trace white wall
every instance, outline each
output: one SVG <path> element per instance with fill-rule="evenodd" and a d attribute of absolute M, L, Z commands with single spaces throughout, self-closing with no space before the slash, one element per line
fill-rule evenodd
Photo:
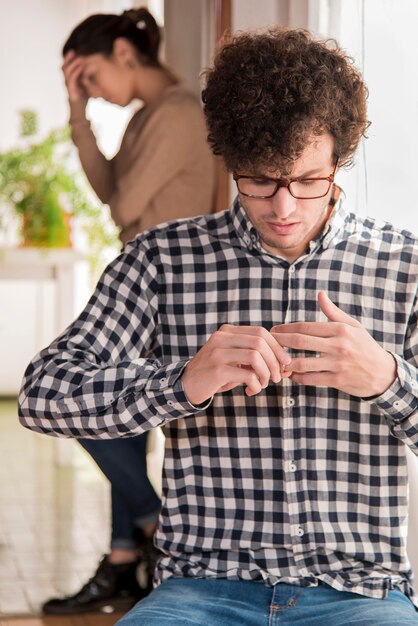
<path fill-rule="evenodd" d="M 19 387 L 24 370 L 32 356 L 48 343 L 54 339 L 55 315 L 54 307 L 47 304 L 54 302 L 55 290 L 55 285 L 53 280 L 37 281 L 26 280 L 12 281 L 0 281 L 0 394 L 5 396 L 14 395 Z"/>
<path fill-rule="evenodd" d="M 280 22 L 280 3 L 276 0 L 263 0 L 259 2 L 252 0 L 232 0 L 232 31 L 243 30 L 250 28 L 262 28 Z"/>
<path fill-rule="evenodd" d="M 65 124 L 68 117 L 67 100 L 60 67 L 62 61 L 61 52 L 62 46 L 73 27 L 91 13 L 119 11 L 133 3 L 122 0 L 22 0 L 15 2 L 8 0 L 0 0 L 0 74 L 2 86 L 2 114 L 0 118 L 0 151 L 14 144 L 18 136 L 19 110 L 25 108 L 35 109 L 39 113 L 40 130 L 43 135 L 52 128 Z"/>

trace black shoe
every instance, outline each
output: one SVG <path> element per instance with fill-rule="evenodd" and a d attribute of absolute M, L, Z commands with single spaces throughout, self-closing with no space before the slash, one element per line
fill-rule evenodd
<path fill-rule="evenodd" d="M 131 563 L 114 565 L 109 562 L 106 554 L 101 561 L 95 574 L 76 594 L 59 599 L 55 598 L 46 602 L 42 608 L 44 614 L 57 615 L 68 615 L 89 612 L 103 611 L 109 613 L 118 610 L 127 610 L 150 592 L 150 581 L 146 580 L 143 589 L 139 585 L 137 579 L 137 569 L 141 564 L 141 558 Z"/>
<path fill-rule="evenodd" d="M 162 552 L 156 548 L 153 542 L 153 537 L 146 537 L 141 529 L 137 528 L 135 532 L 135 538 L 139 552 L 142 556 L 143 561 L 141 571 L 145 572 L 145 575 L 148 579 L 146 587 L 148 593 L 152 590 L 153 586 L 152 584 L 155 568 L 158 561 L 162 554 Z M 146 567 L 143 567 L 145 563 Z"/>

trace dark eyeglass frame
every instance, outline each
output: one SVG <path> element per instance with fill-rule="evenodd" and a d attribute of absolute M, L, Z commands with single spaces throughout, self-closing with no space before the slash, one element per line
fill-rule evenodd
<path fill-rule="evenodd" d="M 289 192 L 295 199 L 306 200 L 318 199 L 326 196 L 334 182 L 336 170 L 338 166 L 339 159 L 337 159 L 332 174 L 326 177 L 311 177 L 305 178 L 301 177 L 292 179 L 277 179 L 266 177 L 260 177 L 244 175 L 238 175 L 234 174 L 233 178 L 237 184 L 238 190 L 243 196 L 256 199 L 268 199 L 273 197 L 281 187 L 286 187 Z M 306 182 L 315 181 L 320 180 L 328 181 L 329 184 L 326 192 L 318 196 L 305 196 L 303 197 L 297 196 L 292 192 L 290 187 L 293 182 Z M 265 195 L 256 195 L 245 193 L 240 190 L 238 181 L 244 178 L 253 178 L 262 181 L 275 182 L 275 188 L 272 194 Z"/>

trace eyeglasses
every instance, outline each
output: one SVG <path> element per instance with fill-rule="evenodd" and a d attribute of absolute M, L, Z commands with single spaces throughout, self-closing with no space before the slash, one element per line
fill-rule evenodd
<path fill-rule="evenodd" d="M 318 177 L 287 179 L 276 179 L 264 177 L 254 177 L 235 175 L 233 177 L 236 182 L 238 190 L 243 196 L 259 199 L 265 199 L 273 197 L 281 187 L 286 187 L 292 196 L 297 199 L 317 199 L 327 195 L 334 180 L 336 170 L 338 163 L 338 159 L 332 174 L 327 177 Z"/>

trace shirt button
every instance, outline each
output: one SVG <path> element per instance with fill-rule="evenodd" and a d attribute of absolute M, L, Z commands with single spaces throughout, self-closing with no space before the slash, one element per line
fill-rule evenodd
<path fill-rule="evenodd" d="M 293 398 L 289 398 L 288 401 L 288 407 L 293 407 L 295 404 L 295 399 Z"/>
<path fill-rule="evenodd" d="M 289 267 L 289 273 L 292 274 L 295 272 L 295 266 L 293 265 Z"/>
<path fill-rule="evenodd" d="M 174 407 L 174 402 L 170 400 L 169 401 L 168 399 L 167 404 L 172 407 L 173 405 Z"/>
<path fill-rule="evenodd" d="M 399 408 L 401 407 L 401 402 L 399 401 L 395 401 L 393 406 L 398 409 Z"/>
<path fill-rule="evenodd" d="M 416 380 L 412 379 L 411 380 L 411 385 L 413 388 L 417 387 L 417 383 Z"/>
<path fill-rule="evenodd" d="M 292 461 L 291 463 L 290 461 L 289 468 L 290 472 L 296 472 L 297 470 L 297 465 Z"/>
<path fill-rule="evenodd" d="M 160 381 L 160 385 L 162 386 L 166 384 L 168 379 L 166 378 L 161 378 Z"/>
<path fill-rule="evenodd" d="M 304 531 L 303 531 L 302 527 L 298 527 L 296 533 L 298 537 L 302 537 L 304 535 Z"/>

